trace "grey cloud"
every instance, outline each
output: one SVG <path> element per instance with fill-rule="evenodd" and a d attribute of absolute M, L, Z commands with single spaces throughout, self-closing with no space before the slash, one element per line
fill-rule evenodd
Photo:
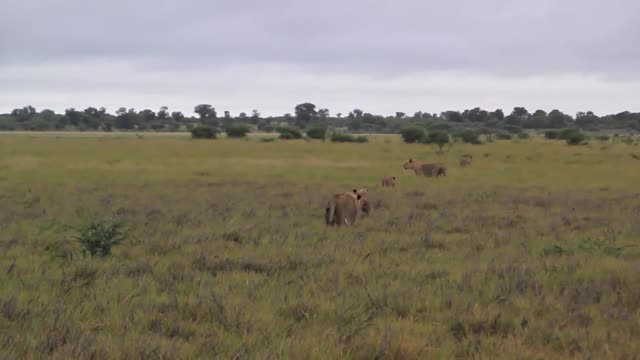
<path fill-rule="evenodd" d="M 10 14 L 0 25 L 0 63 L 38 63 L 98 58 L 127 59 L 137 62 L 143 68 L 149 65 L 174 69 L 240 63 L 277 63 L 308 67 L 318 71 L 360 71 L 384 74 L 417 71 L 459 69 L 511 74 L 560 72 L 635 73 L 640 67 L 640 49 L 635 46 L 640 37 L 635 15 L 640 12 L 640 4 L 634 0 L 549 0 L 527 1 L 489 0 L 456 0 L 444 2 L 430 2 L 419 0 L 352 1 L 332 0 L 321 1 L 261 0 L 231 1 L 151 1 L 11 0 L 3 6 L 3 13 Z"/>

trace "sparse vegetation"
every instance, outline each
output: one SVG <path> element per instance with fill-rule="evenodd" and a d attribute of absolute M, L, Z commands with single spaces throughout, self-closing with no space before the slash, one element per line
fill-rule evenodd
<path fill-rule="evenodd" d="M 369 143 L 332 145 L 316 141 L 280 141 L 264 144 L 261 135 L 248 134 L 249 140 L 190 141 L 188 132 L 177 138 L 147 133 L 143 142 L 132 133 L 127 137 L 117 134 L 93 137 L 0 136 L 0 171 L 0 352 L 3 358 L 174 358 L 404 358 L 408 359 L 493 358 L 632 358 L 639 353 L 640 311 L 638 197 L 640 170 L 633 148 L 620 144 L 601 152 L 597 147 L 573 147 L 535 135 L 528 141 L 498 141 L 478 147 L 458 142 L 436 158 L 451 169 L 445 178 L 425 178 L 399 170 L 407 158 L 436 159 L 429 146 L 406 146 L 399 135 L 369 136 Z M 355 187 L 369 187 L 373 211 L 350 228 L 326 229 L 323 222 L 325 200 L 329 195 Z M 109 257 L 81 257 L 83 246 L 73 238 L 81 233 L 102 233 L 101 239 L 116 238 L 112 220 L 96 221 L 92 231 L 77 232 L 78 217 L 91 212 L 126 221 L 130 228 L 125 239 L 112 246 Z M 381 177 L 393 168 L 399 180 L 394 190 L 375 191 Z M 473 165 L 461 172 L 456 164 L 463 153 L 473 154 Z"/>

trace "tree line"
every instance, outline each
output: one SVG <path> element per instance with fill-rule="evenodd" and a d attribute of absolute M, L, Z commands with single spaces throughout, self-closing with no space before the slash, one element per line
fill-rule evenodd
<path fill-rule="evenodd" d="M 450 132 L 465 129 L 472 129 L 481 134 L 518 134 L 528 129 L 554 129 L 575 128 L 587 131 L 615 130 L 624 131 L 640 131 L 640 114 L 627 111 L 603 116 L 599 116 L 590 111 L 578 113 L 574 116 L 555 110 L 548 112 L 541 110 L 531 112 L 523 107 L 515 107 L 509 113 L 499 109 L 492 111 L 484 110 L 478 107 L 462 111 L 446 111 L 439 113 L 432 113 L 419 111 L 411 115 L 401 112 L 386 116 L 373 114 L 357 108 L 347 114 L 338 113 L 331 115 L 329 109 L 316 107 L 313 103 L 303 103 L 295 106 L 293 112 L 279 116 L 263 117 L 257 109 L 249 113 L 242 112 L 234 116 L 228 111 L 220 113 L 210 104 L 200 104 L 194 107 L 194 116 L 188 116 L 179 111 L 171 111 L 164 106 L 156 111 L 149 109 L 138 110 L 121 107 L 112 114 L 104 108 L 89 107 L 83 110 L 69 108 L 62 114 L 46 109 L 39 111 L 32 106 L 17 108 L 7 114 L 0 114 L 0 131 L 125 131 L 130 130 L 167 132 L 190 131 L 195 127 L 206 126 L 221 130 L 238 125 L 248 126 L 252 131 L 275 132 L 280 127 L 286 126 L 303 130 L 314 128 L 325 128 L 340 129 L 353 133 L 399 133 L 408 127 L 420 127 L 431 131 L 436 130 Z"/>

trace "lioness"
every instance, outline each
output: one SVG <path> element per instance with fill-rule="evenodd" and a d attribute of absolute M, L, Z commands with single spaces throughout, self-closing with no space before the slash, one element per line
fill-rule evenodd
<path fill-rule="evenodd" d="M 358 193 L 358 189 L 355 189 L 351 192 L 342 193 L 333 195 L 333 197 L 327 204 L 325 211 L 325 219 L 326 225 L 334 225 L 339 226 L 346 225 L 348 226 L 354 224 L 361 209 L 361 201 L 362 195 Z"/>
<path fill-rule="evenodd" d="M 361 196 L 360 201 L 361 206 L 360 207 L 361 211 L 368 216 L 371 212 L 372 207 L 371 206 L 371 202 L 369 197 L 369 193 L 367 188 L 357 189 L 356 194 Z"/>
<path fill-rule="evenodd" d="M 382 187 L 395 187 L 396 181 L 396 177 L 394 176 L 384 176 L 382 180 Z"/>
<path fill-rule="evenodd" d="M 436 176 L 446 176 L 446 166 L 441 163 L 428 163 L 410 158 L 407 162 L 404 163 L 403 168 L 406 170 L 413 169 L 416 175 L 420 175 L 429 177 Z"/>

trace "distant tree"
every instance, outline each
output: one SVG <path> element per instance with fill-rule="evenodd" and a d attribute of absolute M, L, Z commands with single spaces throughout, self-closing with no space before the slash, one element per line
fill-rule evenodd
<path fill-rule="evenodd" d="M 428 133 L 423 141 L 428 144 L 434 144 L 438 146 L 438 152 L 442 153 L 444 146 L 450 143 L 450 137 L 446 132 L 437 130 Z"/>
<path fill-rule="evenodd" d="M 152 121 L 156 119 L 156 115 L 154 111 L 149 109 L 145 109 L 141 111 L 138 114 L 140 117 L 144 122 L 148 122 Z"/>
<path fill-rule="evenodd" d="M 329 117 L 330 113 L 328 109 L 324 108 L 319 110 L 318 111 L 318 117 L 323 120 L 325 120 Z"/>
<path fill-rule="evenodd" d="M 74 126 L 79 126 L 81 122 L 81 113 L 76 110 L 73 108 L 69 108 L 65 110 L 65 116 L 67 120 L 67 122 Z"/>
<path fill-rule="evenodd" d="M 462 114 L 462 116 L 465 121 L 474 122 L 485 122 L 489 115 L 487 111 L 483 110 L 478 107 L 477 107 L 470 110 L 465 110 Z"/>
<path fill-rule="evenodd" d="M 504 120 L 505 116 L 502 110 L 501 109 L 497 109 L 489 115 L 492 115 L 490 116 L 501 122 Z"/>
<path fill-rule="evenodd" d="M 252 114 L 250 118 L 252 124 L 257 124 L 260 120 L 260 113 L 259 111 L 254 109 L 253 111 L 252 109 Z"/>
<path fill-rule="evenodd" d="M 224 111 L 224 118 L 227 119 L 231 119 L 231 115 L 229 111 Z"/>
<path fill-rule="evenodd" d="M 597 130 L 598 124 L 601 120 L 600 118 L 591 111 L 585 112 L 587 113 L 581 112 L 577 113 L 575 120 L 576 125 L 580 127 L 580 128 L 592 130 Z"/>
<path fill-rule="evenodd" d="M 296 106 L 294 110 L 296 115 L 296 123 L 299 127 L 303 128 L 307 126 L 316 115 L 317 113 L 315 104 L 309 103 L 303 103 Z"/>
<path fill-rule="evenodd" d="M 84 112 L 85 114 L 92 117 L 99 117 L 100 115 L 97 109 L 93 107 L 89 107 L 84 110 Z"/>
<path fill-rule="evenodd" d="M 349 113 L 348 117 L 351 118 L 362 118 L 363 114 L 363 112 L 361 109 L 357 109 L 357 108 L 353 110 L 353 111 Z"/>
<path fill-rule="evenodd" d="M 406 117 L 406 114 L 403 112 L 396 112 L 395 117 L 397 119 L 402 119 Z"/>
<path fill-rule="evenodd" d="M 157 118 L 164 121 L 165 119 L 166 121 L 169 117 L 168 107 L 164 106 L 163 105 L 157 113 Z"/>
<path fill-rule="evenodd" d="M 514 108 L 511 114 L 522 118 L 526 117 L 530 114 L 529 113 L 525 107 L 514 107 Z"/>
<path fill-rule="evenodd" d="M 200 120 L 211 119 L 215 119 L 217 118 L 217 114 L 215 110 L 211 105 L 207 104 L 199 104 L 201 105 L 197 105 L 194 109 L 194 113 L 198 114 L 200 119 Z"/>
<path fill-rule="evenodd" d="M 462 122 L 463 120 L 462 115 L 457 111 L 446 111 L 442 113 L 441 116 L 442 117 L 448 121 L 455 122 Z"/>
<path fill-rule="evenodd" d="M 481 144 L 481 143 L 478 137 L 478 133 L 470 129 L 465 129 L 461 131 L 456 135 L 459 139 L 460 139 L 465 143 L 474 144 L 472 145 L 477 145 Z"/>
<path fill-rule="evenodd" d="M 183 112 L 177 111 L 175 111 L 171 113 L 171 118 L 176 122 L 181 122 L 183 121 L 185 117 L 182 113 Z"/>
<path fill-rule="evenodd" d="M 14 109 L 11 113 L 12 116 L 15 117 L 18 122 L 24 122 L 28 121 L 31 117 L 37 113 L 35 108 L 30 105 L 29 105 L 19 109 Z"/>
<path fill-rule="evenodd" d="M 343 114 L 341 113 L 337 113 L 336 115 L 338 119 L 341 119 Z"/>
<path fill-rule="evenodd" d="M 425 136 L 425 132 L 423 128 L 415 126 L 411 126 L 413 127 L 409 127 L 402 129 L 401 133 L 401 137 L 402 137 L 405 143 L 417 143 L 421 141 L 422 141 Z"/>
<path fill-rule="evenodd" d="M 573 120 L 571 116 L 567 115 L 556 109 L 553 109 L 547 116 L 548 122 L 548 126 L 552 128 L 563 128 L 569 125 Z"/>

